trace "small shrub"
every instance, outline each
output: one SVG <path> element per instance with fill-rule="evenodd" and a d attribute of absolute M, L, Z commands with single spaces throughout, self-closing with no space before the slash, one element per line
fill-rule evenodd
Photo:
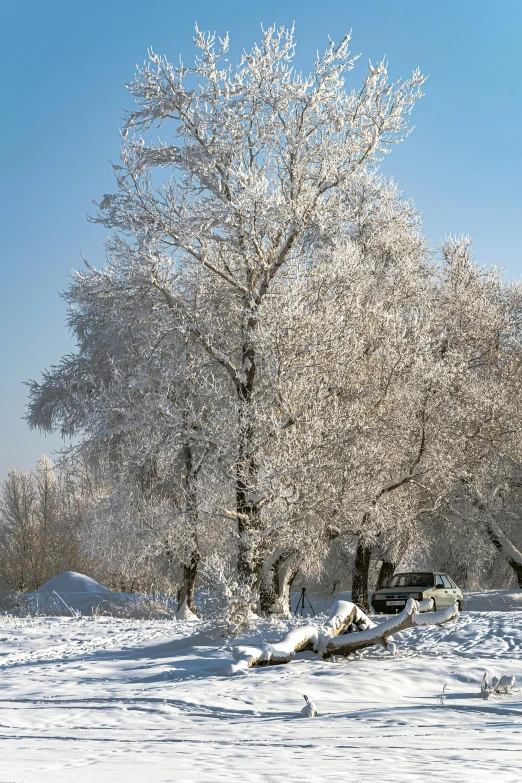
<path fill-rule="evenodd" d="M 217 558 L 213 558 L 204 563 L 201 571 L 202 579 L 209 592 L 209 597 L 206 608 L 205 616 L 215 624 L 217 630 L 225 636 L 238 636 L 251 625 L 252 620 L 255 616 L 255 609 L 257 602 L 257 597 L 253 590 L 251 585 L 241 581 L 233 571 Z"/>

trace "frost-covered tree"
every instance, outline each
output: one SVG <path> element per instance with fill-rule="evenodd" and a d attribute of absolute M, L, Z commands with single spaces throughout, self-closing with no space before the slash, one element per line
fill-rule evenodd
<path fill-rule="evenodd" d="M 449 239 L 443 247 L 446 266 L 445 292 L 448 309 L 448 333 L 454 346 L 460 336 L 461 349 L 465 346 L 463 360 L 466 372 L 462 374 L 460 394 L 467 403 L 466 437 L 467 453 L 457 490 L 447 516 L 455 522 L 457 529 L 475 527 L 470 539 L 477 536 L 477 527 L 485 539 L 499 551 L 518 577 L 522 561 L 515 542 L 520 543 L 520 516 L 518 510 L 518 491 L 522 442 L 521 372 L 522 360 L 522 290 L 519 284 L 506 284 L 497 270 L 480 269 L 472 260 L 469 239 L 463 238 L 459 240 Z M 470 545 L 464 563 L 472 567 L 475 556 L 474 547 Z M 456 399 L 458 406 L 463 407 L 461 400 Z"/>
<path fill-rule="evenodd" d="M 128 87 L 139 103 L 126 122 L 122 159 L 125 167 L 117 169 L 119 192 L 102 199 L 99 221 L 118 233 L 108 246 L 112 257 L 128 265 L 127 274 L 155 285 L 174 324 L 193 335 L 215 363 L 216 371 L 226 375 L 237 402 L 236 503 L 239 539 L 238 570 L 248 580 L 258 571 L 254 537 L 262 525 L 263 492 L 259 492 L 259 466 L 254 447 L 255 413 L 263 357 L 259 352 L 257 332 L 264 303 L 277 277 L 291 277 L 292 268 L 339 231 L 344 194 L 353 176 L 406 136 L 406 122 L 423 80 L 418 71 L 408 80 L 389 84 L 385 63 L 371 68 L 359 91 L 345 92 L 344 73 L 353 67 L 346 37 L 338 47 L 333 44 L 317 59 L 311 76 L 302 77 L 291 67 L 295 48 L 292 31 L 272 28 L 263 33 L 262 43 L 243 56 L 235 69 L 227 64 L 228 38 L 216 45 L 215 38 L 196 31 L 195 43 L 201 52 L 194 67 L 172 66 L 165 58 L 153 54 Z M 222 300 L 214 312 L 201 309 L 191 313 L 178 306 L 175 290 L 194 276 L 205 278 Z M 142 136 L 158 125 L 162 127 L 163 140 L 155 144 Z"/>
<path fill-rule="evenodd" d="M 481 270 L 473 263 L 467 238 L 445 240 L 440 263 L 429 254 L 414 207 L 375 170 L 378 159 L 408 133 L 407 121 L 424 79 L 417 71 L 408 80 L 389 83 L 385 63 L 370 67 L 359 89 L 347 91 L 344 78 L 354 65 L 346 38 L 317 58 L 309 77 L 293 70 L 294 31 L 270 27 L 235 67 L 228 63 L 229 42 L 195 31 L 198 54 L 194 66 L 175 65 L 153 52 L 128 87 L 137 104 L 124 124 L 121 164 L 114 167 L 118 189 L 101 200 L 96 220 L 109 230 L 106 268 L 76 273 L 65 298 L 78 349 L 30 387 L 29 424 L 79 437 L 84 455 L 104 466 L 106 488 L 93 507 L 94 542 L 148 568 L 160 562 L 177 574 L 181 600 L 191 604 L 199 559 L 218 547 L 226 561 L 237 546 L 238 595 L 258 587 L 263 612 L 288 612 L 290 588 L 298 573 L 317 576 L 334 549 L 352 571 L 354 601 L 366 607 L 372 555 L 383 561 L 378 581 L 384 584 L 402 558 L 436 550 L 437 521 L 450 536 L 466 506 L 476 548 L 488 539 L 512 561 L 518 547 L 517 526 L 510 522 L 516 489 L 500 490 L 520 465 L 520 287 L 505 285 L 497 272 Z M 119 529 L 128 531 L 126 552 L 115 546 Z"/>
<path fill-rule="evenodd" d="M 291 301 L 294 274 L 304 266 L 312 267 L 320 253 L 336 238 L 346 222 L 345 209 L 354 178 L 369 172 L 379 157 L 408 134 L 407 121 L 424 79 L 416 70 L 410 79 L 389 83 L 385 62 L 370 67 L 358 90 L 346 91 L 343 77 L 353 66 L 348 36 L 337 46 L 332 42 L 306 77 L 293 68 L 295 45 L 292 30 L 271 28 L 263 32 L 261 43 L 243 55 L 235 67 L 227 63 L 228 37 L 221 42 L 196 30 L 195 42 L 199 52 L 193 67 L 173 66 L 166 58 L 153 53 L 128 86 L 138 105 L 128 116 L 123 132 L 122 165 L 114 166 L 119 190 L 102 199 L 97 219 L 110 230 L 106 276 L 114 276 L 138 302 L 147 301 L 152 316 L 205 353 L 217 386 L 226 385 L 233 410 L 228 431 L 235 438 L 232 458 L 234 507 L 226 510 L 237 522 L 239 577 L 247 582 L 257 581 L 263 558 L 260 542 L 272 526 L 264 513 L 270 463 L 261 464 L 258 426 L 277 393 L 275 380 L 265 369 L 269 363 L 261 348 L 260 324 L 271 296 Z M 33 412 L 53 382 L 49 376 L 41 389 L 33 386 Z M 42 424 L 35 412 L 31 423 Z M 154 141 L 159 126 L 162 140 Z"/>
<path fill-rule="evenodd" d="M 330 540 L 344 539 L 354 560 L 352 593 L 358 605 L 367 606 L 368 577 L 372 548 L 377 545 L 383 562 L 382 583 L 389 577 L 407 551 L 424 545 L 424 519 L 433 519 L 463 478 L 487 463 L 491 478 L 498 448 L 507 449 L 509 439 L 514 459 L 520 444 L 519 373 L 516 363 L 520 353 L 520 288 L 503 285 L 498 273 L 481 270 L 471 261 L 469 239 L 450 239 L 443 244 L 443 264 L 435 265 L 429 259 L 413 218 L 398 198 L 386 199 L 381 191 L 365 222 L 372 230 L 356 232 L 330 249 L 309 274 L 303 276 L 302 293 L 294 298 L 294 310 L 287 320 L 286 349 L 280 368 L 280 392 L 286 408 L 286 441 L 279 439 L 279 445 L 293 455 L 292 470 L 284 472 L 296 525 L 288 526 L 288 534 L 301 563 L 314 558 L 318 567 Z"/>
<path fill-rule="evenodd" d="M 287 494 L 295 520 L 287 529 L 298 550 L 300 563 L 317 567 L 334 539 L 358 538 L 355 575 L 367 571 L 369 546 L 391 528 L 397 530 L 399 519 L 402 532 L 412 514 L 404 513 L 410 502 L 405 495 L 398 519 L 396 495 L 417 477 L 419 457 L 425 446 L 417 414 L 426 403 L 421 389 L 416 389 L 411 375 L 420 373 L 419 360 L 426 351 L 427 305 L 430 297 L 429 272 L 425 244 L 419 230 L 418 216 L 410 203 L 404 201 L 392 183 L 366 176 L 353 181 L 344 203 L 346 221 L 336 241 L 319 253 L 313 268 L 300 276 L 291 307 L 281 313 L 277 344 L 281 429 L 277 444 L 286 455 L 281 464 L 291 466 L 282 472 L 283 479 L 293 490 Z"/>
<path fill-rule="evenodd" d="M 467 587 L 499 583 L 499 563 L 492 557 L 491 542 L 516 572 L 517 554 L 516 542 L 520 541 L 516 497 L 521 445 L 520 370 L 522 356 L 521 323 L 521 289 L 519 284 L 506 284 L 497 270 L 482 269 L 472 261 L 469 238 L 448 238 L 442 247 L 443 263 L 436 268 L 437 320 L 439 326 L 442 379 L 448 390 L 436 421 L 444 446 L 436 473 L 439 483 L 438 504 L 432 509 L 427 509 L 419 527 L 423 551 L 422 562 L 447 569 Z"/>

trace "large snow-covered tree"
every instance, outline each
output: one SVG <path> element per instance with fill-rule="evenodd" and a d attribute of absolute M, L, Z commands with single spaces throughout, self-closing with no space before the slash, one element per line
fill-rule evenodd
<path fill-rule="evenodd" d="M 229 39 L 219 40 L 196 29 L 195 42 L 199 52 L 193 67 L 173 64 L 153 52 L 128 87 L 138 106 L 128 116 L 123 130 L 122 165 L 115 166 L 118 192 L 103 196 L 96 219 L 113 232 L 107 242 L 108 264 L 105 274 L 115 276 L 138 303 L 145 297 L 155 318 L 188 339 L 206 354 L 218 383 L 227 383 L 234 411 L 229 430 L 236 436 L 233 460 L 235 508 L 229 510 L 237 522 L 239 575 L 249 584 L 257 580 L 263 557 L 257 546 L 267 524 L 262 512 L 267 501 L 262 478 L 266 471 L 257 448 L 259 412 L 277 392 L 267 372 L 259 336 L 260 322 L 271 295 L 289 299 L 296 270 L 314 265 L 316 257 L 344 230 L 353 179 L 370 171 L 379 157 L 408 134 L 408 119 L 424 78 L 416 70 L 409 79 L 390 82 L 385 62 L 370 67 L 358 89 L 348 91 L 343 80 L 356 61 L 349 53 L 349 35 L 316 59 L 311 74 L 303 77 L 293 66 L 295 47 L 293 30 L 270 28 L 263 32 L 261 43 L 243 55 L 235 67 L 228 63 Z M 34 411 L 44 390 L 33 386 Z M 186 291 L 204 292 L 200 297 L 186 297 Z M 34 414 L 31 422 L 41 426 L 44 420 Z M 162 139 L 154 141 L 159 126 Z"/>
<path fill-rule="evenodd" d="M 235 545 L 240 588 L 258 587 L 263 612 L 288 612 L 290 587 L 297 574 L 318 574 L 334 545 L 353 569 L 353 600 L 366 608 L 372 551 L 383 561 L 379 581 L 384 584 L 406 552 L 427 544 L 439 517 L 450 532 L 464 502 L 462 487 L 471 487 L 468 507 L 477 493 L 492 494 L 520 460 L 520 290 L 472 263 L 468 239 L 446 239 L 440 263 L 429 253 L 414 206 L 376 170 L 380 157 L 408 134 L 408 119 L 424 78 L 416 71 L 406 81 L 389 82 L 385 62 L 371 67 L 357 90 L 347 90 L 344 77 L 354 66 L 347 37 L 317 58 L 308 77 L 294 71 L 294 31 L 272 27 L 235 67 L 229 63 L 229 42 L 196 31 L 197 55 L 194 66 L 175 65 L 153 52 L 128 86 L 138 105 L 126 117 L 116 192 L 103 196 L 95 219 L 109 230 L 106 267 L 78 272 L 65 296 L 78 349 L 30 387 L 29 424 L 79 437 L 83 453 L 103 465 L 110 480 L 93 513 L 99 546 L 108 546 L 121 522 L 142 552 L 181 568 L 179 599 L 192 604 L 199 559 L 219 544 L 229 555 Z M 518 540 L 505 517 L 485 512 L 476 524 L 512 562 Z"/>
<path fill-rule="evenodd" d="M 132 273 L 153 281 L 175 323 L 197 339 L 222 372 L 226 373 L 236 397 L 238 421 L 236 503 L 239 537 L 238 569 L 245 579 L 253 579 L 258 567 L 253 535 L 260 529 L 263 494 L 259 492 L 259 467 L 254 448 L 255 404 L 263 356 L 259 352 L 257 335 L 260 313 L 275 278 L 285 275 L 339 231 L 344 195 L 353 176 L 407 134 L 407 120 L 423 79 L 417 71 L 409 80 L 389 84 L 385 63 L 371 68 L 358 91 L 345 92 L 344 73 L 352 68 L 347 37 L 316 60 L 312 75 L 303 78 L 291 67 L 295 49 L 292 31 L 272 28 L 264 32 L 261 44 L 243 56 L 235 69 L 227 65 L 228 38 L 216 45 L 215 38 L 196 32 L 196 44 L 201 51 L 194 68 L 174 67 L 163 57 L 154 55 L 129 86 L 140 107 L 128 116 L 122 157 L 125 168 L 117 170 L 119 193 L 103 198 L 99 219 L 118 234 L 109 246 L 110 253 L 121 260 L 133 258 Z M 219 312 L 199 311 L 192 315 L 178 306 L 172 291 L 192 275 L 205 276 L 221 291 L 222 303 Z M 155 145 L 139 135 L 160 124 L 164 139 Z"/>

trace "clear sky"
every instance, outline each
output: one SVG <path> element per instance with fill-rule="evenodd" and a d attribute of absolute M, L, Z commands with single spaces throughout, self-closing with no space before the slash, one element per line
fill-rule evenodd
<path fill-rule="evenodd" d="M 326 48 L 328 35 L 337 40 L 352 28 L 353 53 L 363 53 L 352 77 L 356 85 L 368 61 L 387 56 L 392 76 L 407 75 L 417 65 L 430 76 L 413 118 L 415 132 L 385 160 L 385 167 L 424 213 L 426 230 L 434 247 L 446 233 L 470 233 L 475 240 L 476 257 L 483 263 L 503 266 L 511 277 L 522 277 L 522 157 L 521 153 L 522 93 L 520 71 L 522 0 L 307 0 L 265 0 L 259 3 L 162 0 L 0 0 L 0 57 L 3 76 L 0 133 L 0 262 L 1 266 L 0 309 L 1 384 L 0 389 L 0 480 L 13 465 L 27 470 L 43 452 L 50 454 L 60 440 L 29 432 L 22 419 L 27 397 L 22 381 L 35 377 L 73 347 L 64 325 L 65 307 L 57 292 L 67 287 L 70 270 L 79 266 L 81 250 L 94 265 L 103 264 L 102 229 L 86 222 L 92 198 L 98 198 L 114 186 L 109 162 L 118 158 L 120 118 L 132 102 L 124 87 L 150 47 L 175 59 L 191 60 L 193 25 L 231 35 L 233 55 L 259 38 L 259 24 L 296 24 L 299 68 L 307 70 L 316 50 Z"/>

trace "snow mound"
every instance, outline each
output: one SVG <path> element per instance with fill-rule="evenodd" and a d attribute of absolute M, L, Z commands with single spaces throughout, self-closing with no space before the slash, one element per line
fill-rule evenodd
<path fill-rule="evenodd" d="M 53 577 L 34 592 L 25 594 L 26 607 L 31 613 L 53 616 L 71 616 L 89 615 L 114 595 L 109 589 L 86 575 L 71 571 L 67 571 Z"/>
<path fill-rule="evenodd" d="M 194 613 L 189 609 L 186 599 L 178 609 L 176 613 L 176 619 L 192 622 L 198 619 L 195 613 Z"/>
<path fill-rule="evenodd" d="M 87 576 L 79 573 L 68 571 L 55 576 L 35 591 L 23 595 L 21 604 L 16 610 L 17 615 L 26 613 L 44 616 L 71 616 L 75 617 L 97 615 L 118 618 L 149 619 L 174 619 L 175 603 L 169 596 L 114 592 Z M 186 615 L 180 619 L 198 619 L 185 606 Z"/>
<path fill-rule="evenodd" d="M 100 595 L 106 595 L 111 592 L 108 588 L 100 584 L 88 576 L 75 572 L 67 571 L 53 577 L 49 580 L 37 590 L 35 592 L 39 594 L 52 594 L 56 592 L 60 594 L 65 594 L 78 593 Z"/>

